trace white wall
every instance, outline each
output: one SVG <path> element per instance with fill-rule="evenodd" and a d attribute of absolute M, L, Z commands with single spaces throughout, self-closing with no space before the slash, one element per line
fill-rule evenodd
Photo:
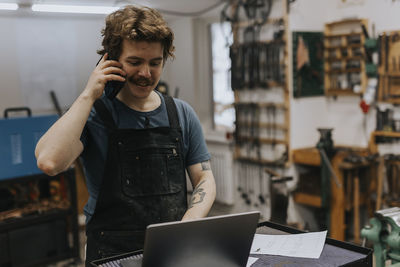
<path fill-rule="evenodd" d="M 63 108 L 69 107 L 84 87 L 89 76 L 99 57 L 95 51 L 100 48 L 100 32 L 104 22 L 104 16 L 85 16 L 36 14 L 26 11 L 7 12 L 3 11 L 0 15 L 0 33 L 2 37 L 0 45 L 0 81 L 0 112 L 9 107 L 22 106 L 28 106 L 32 108 L 34 113 L 55 113 L 49 92 L 51 90 L 55 91 Z"/>
<path fill-rule="evenodd" d="M 55 113 L 49 92 L 54 89 L 59 99 L 60 103 L 64 109 L 69 107 L 85 86 L 88 78 L 99 58 L 96 52 L 101 46 L 101 37 L 100 32 L 104 25 L 104 15 L 80 15 L 35 13 L 28 11 L 20 10 L 14 12 L 4 11 L 0 13 L 0 34 L 1 38 L 0 51 L 0 112 L 9 107 L 24 106 L 30 106 L 34 114 Z M 199 80 L 199 67 L 195 64 L 203 58 L 199 59 L 194 50 L 203 48 L 195 43 L 194 19 L 187 17 L 180 17 L 176 18 L 169 18 L 169 25 L 175 32 L 176 60 L 167 62 L 162 79 L 169 83 L 171 93 L 175 93 L 175 88 L 179 87 L 179 98 L 184 100 L 193 106 L 201 119 L 207 121 L 211 104 L 208 100 L 210 87 L 202 85 L 204 78 Z M 207 32 L 206 28 L 199 27 L 201 31 Z"/>
<path fill-rule="evenodd" d="M 174 93 L 177 86 L 179 89 L 179 98 L 184 99 L 194 107 L 196 103 L 194 91 L 195 85 L 194 60 L 194 41 L 193 20 L 190 18 L 184 17 L 170 20 L 168 24 L 174 32 L 175 38 L 174 45 L 175 43 L 175 59 L 167 62 L 163 78 L 169 85 L 171 92 Z"/>
<path fill-rule="evenodd" d="M 371 132 L 375 127 L 375 110 L 370 111 L 365 117 L 359 107 L 360 97 L 339 97 L 336 101 L 332 98 L 320 97 L 313 97 L 296 99 L 292 99 L 291 104 L 291 143 L 292 149 L 311 146 L 315 146 L 318 140 L 319 135 L 316 129 L 322 127 L 327 127 L 334 128 L 333 137 L 335 144 L 344 145 L 366 147 Z M 324 31 L 324 24 L 350 17 L 367 18 L 369 21 L 369 32 L 372 33 L 372 24 L 375 24 L 375 33 L 400 29 L 400 4 L 398 1 L 382 0 L 349 0 L 345 1 L 339 0 L 298 0 L 291 5 L 289 22 L 291 31 Z"/>
<path fill-rule="evenodd" d="M 212 71 L 210 68 L 210 52 L 208 40 L 208 20 L 200 18 L 180 17 L 169 20 L 168 24 L 174 32 L 175 36 L 175 59 L 166 63 L 164 74 L 162 78 L 169 84 L 172 95 L 178 86 L 179 90 L 179 98 L 188 102 L 195 110 L 203 125 L 206 129 L 210 128 L 212 124 L 212 119 L 211 110 L 213 107 L 212 101 L 211 78 Z"/>

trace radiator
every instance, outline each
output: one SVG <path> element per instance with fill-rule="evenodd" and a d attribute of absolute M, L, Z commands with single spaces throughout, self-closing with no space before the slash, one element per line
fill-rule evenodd
<path fill-rule="evenodd" d="M 233 159 L 232 153 L 229 149 L 217 149 L 221 147 L 214 147 L 209 145 L 209 150 L 211 154 L 211 169 L 212 169 L 216 184 L 216 201 L 223 204 L 234 205 L 234 182 Z"/>

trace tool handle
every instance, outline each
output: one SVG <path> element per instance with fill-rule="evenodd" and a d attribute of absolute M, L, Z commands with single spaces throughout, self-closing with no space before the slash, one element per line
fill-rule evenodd
<path fill-rule="evenodd" d="M 328 168 L 329 172 L 333 175 L 330 177 L 333 177 L 336 184 L 338 188 L 341 188 L 342 186 L 335 172 L 334 171 L 329 159 L 328 158 L 324 150 L 323 149 L 319 149 L 321 155 L 323 160 L 326 164 Z"/>
<path fill-rule="evenodd" d="M 276 183 L 282 183 L 288 181 L 292 181 L 293 179 L 293 177 L 291 176 L 284 176 L 280 177 L 273 177 L 271 178 L 271 182 L 275 184 Z"/>
<path fill-rule="evenodd" d="M 27 116 L 30 117 L 32 113 L 30 108 L 28 107 L 15 107 L 13 108 L 6 108 L 4 111 L 4 118 L 8 118 L 9 113 L 12 112 L 16 112 L 25 111 L 27 112 Z"/>

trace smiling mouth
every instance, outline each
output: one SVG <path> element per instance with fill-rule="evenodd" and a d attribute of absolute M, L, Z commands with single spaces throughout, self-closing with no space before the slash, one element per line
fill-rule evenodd
<path fill-rule="evenodd" d="M 144 83 L 136 83 L 134 84 L 140 87 L 147 87 L 151 85 L 152 84 Z"/>

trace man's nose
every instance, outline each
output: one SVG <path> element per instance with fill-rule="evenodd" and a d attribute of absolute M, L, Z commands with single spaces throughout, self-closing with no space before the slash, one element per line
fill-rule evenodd
<path fill-rule="evenodd" d="M 139 75 L 147 78 L 151 77 L 150 68 L 147 64 L 143 64 L 145 65 L 142 65 L 139 71 Z"/>

